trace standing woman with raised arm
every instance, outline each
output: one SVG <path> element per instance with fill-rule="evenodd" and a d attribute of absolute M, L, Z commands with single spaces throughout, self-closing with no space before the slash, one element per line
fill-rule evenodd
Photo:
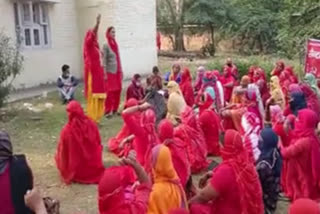
<path fill-rule="evenodd" d="M 106 34 L 107 43 L 103 47 L 103 61 L 104 69 L 106 73 L 105 75 L 106 81 L 105 80 L 106 85 L 105 90 L 106 88 L 107 98 L 105 104 L 105 113 L 107 117 L 109 117 L 117 113 L 119 108 L 122 85 L 123 74 L 121 64 L 119 48 L 115 38 L 115 27 L 108 27 Z"/>
<path fill-rule="evenodd" d="M 98 122 L 104 114 L 104 105 L 106 97 L 104 86 L 104 76 L 103 69 L 101 65 L 100 56 L 100 51 L 98 42 L 97 38 L 97 34 L 100 22 L 101 16 L 100 13 L 97 18 L 96 24 L 94 28 L 87 31 L 85 38 L 84 45 L 84 60 L 85 66 L 84 64 L 85 71 L 84 75 L 85 81 L 85 96 L 87 100 L 87 113 L 90 118 L 96 122 Z"/>

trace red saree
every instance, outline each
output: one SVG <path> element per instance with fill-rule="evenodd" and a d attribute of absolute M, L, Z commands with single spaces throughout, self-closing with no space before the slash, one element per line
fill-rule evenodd
<path fill-rule="evenodd" d="M 181 140 L 179 138 L 175 138 L 174 135 L 174 129 L 173 125 L 170 120 L 164 119 L 166 120 L 161 121 L 158 127 L 158 131 L 160 140 L 169 148 L 171 152 L 172 160 L 174 167 L 180 179 L 182 185 L 185 187 L 189 178 L 191 174 L 189 161 L 187 155 L 185 147 L 186 147 L 185 143 Z"/>
<path fill-rule="evenodd" d="M 218 194 L 218 196 L 210 201 L 206 204 L 191 204 L 191 214 L 263 214 L 264 212 L 262 190 L 259 178 L 257 172 L 253 163 L 249 160 L 239 133 L 233 130 L 227 130 L 225 137 L 224 147 L 221 151 L 223 161 L 218 167 L 214 169 L 212 177 L 209 184 Z"/>
<path fill-rule="evenodd" d="M 179 85 L 182 93 L 186 102 L 188 106 L 192 107 L 194 104 L 194 92 L 192 86 L 192 78 L 190 72 L 191 71 L 187 68 L 184 68 L 184 69 L 181 76 L 181 81 Z"/>
<path fill-rule="evenodd" d="M 224 70 L 224 74 L 222 78 L 221 76 L 221 82 L 224 88 L 224 94 L 225 100 L 226 102 L 230 102 L 232 96 L 233 88 L 235 84 L 236 80 L 233 76 L 232 73 L 232 69 L 230 67 L 226 67 Z M 232 84 L 232 86 L 227 86 L 230 84 Z"/>
<path fill-rule="evenodd" d="M 317 115 L 320 120 L 320 100 L 318 98 L 317 94 L 306 84 L 301 84 L 300 87 L 305 96 L 307 103 L 308 108 L 314 111 Z"/>
<path fill-rule="evenodd" d="M 126 157 L 133 148 L 132 140 L 131 140 L 125 144 L 124 148 L 119 148 L 120 143 L 126 138 L 133 134 L 131 132 L 130 130 L 126 124 L 124 123 L 122 128 L 116 136 L 109 139 L 107 144 L 108 146 L 109 151 L 113 153 L 119 157 L 123 157 L 124 156 Z M 137 100 L 132 98 L 127 101 L 125 105 L 125 108 L 127 108 L 138 105 L 138 101 Z M 135 114 L 137 121 L 139 121 L 140 113 Z"/>
<path fill-rule="evenodd" d="M 116 73 L 112 73 L 107 71 L 107 79 L 105 83 L 106 85 L 105 90 L 107 94 L 107 98 L 105 102 L 105 113 L 107 114 L 111 112 L 115 112 L 118 111 L 119 106 L 120 102 L 122 86 L 123 71 L 122 70 L 120 56 L 118 45 L 116 41 L 111 35 L 110 31 L 114 28 L 111 27 L 107 29 L 106 36 L 107 41 L 109 46 L 116 56 L 117 68 L 117 69 Z"/>
<path fill-rule="evenodd" d="M 140 184 L 133 192 L 132 185 L 134 182 L 134 175 L 131 167 L 124 166 L 119 167 L 113 167 L 106 169 L 104 174 L 99 184 L 98 191 L 98 196 L 99 214 L 145 214 L 147 211 L 148 202 L 151 189 L 150 184 Z"/>
<path fill-rule="evenodd" d="M 91 30 L 89 30 L 86 35 L 85 37 L 84 48 L 84 63 L 85 61 L 84 70 L 85 70 L 84 77 L 85 97 L 89 96 L 88 95 L 88 90 L 89 86 L 88 83 L 89 75 L 91 75 L 92 80 L 91 89 L 92 94 L 105 94 L 104 87 L 104 75 L 100 60 L 100 52 L 99 45 L 97 39 L 97 35 Z"/>
<path fill-rule="evenodd" d="M 287 147 L 282 149 L 281 152 L 283 157 L 287 162 L 288 166 L 286 176 L 286 194 L 291 200 L 295 200 L 301 198 L 308 198 L 316 200 L 320 198 L 320 187 L 319 183 L 320 177 L 320 143 L 315 133 L 315 128 L 318 122 L 317 118 L 315 114 L 312 110 L 304 109 L 299 111 L 298 116 L 298 120 L 295 121 L 294 138 L 291 144 Z"/>
<path fill-rule="evenodd" d="M 190 107 L 186 107 L 184 111 L 181 115 L 182 122 L 179 126 L 175 128 L 175 136 L 179 138 L 186 143 L 186 146 L 188 158 L 191 165 L 191 169 L 192 173 L 197 173 L 201 171 L 207 167 L 208 163 L 206 159 L 207 155 L 207 151 L 206 144 L 202 131 L 199 124 L 193 111 Z"/>
<path fill-rule="evenodd" d="M 104 170 L 102 159 L 102 148 L 100 136 L 98 128 L 96 124 L 84 115 L 84 113 L 79 103 L 74 100 L 67 105 L 68 118 L 68 122 L 64 127 L 61 132 L 60 138 L 55 157 L 57 167 L 63 180 L 66 184 L 70 184 L 71 182 L 75 182 L 87 184 L 95 184 L 99 182 Z"/>
<path fill-rule="evenodd" d="M 226 132 L 225 138 L 225 142 L 224 147 L 221 152 L 222 153 L 223 163 L 229 165 L 232 169 L 235 174 L 237 184 L 239 189 L 241 212 L 237 213 L 246 214 L 264 214 L 264 208 L 262 198 L 262 191 L 260 181 L 254 165 L 250 162 L 246 153 L 244 149 L 240 134 L 234 130 L 230 130 Z"/>
<path fill-rule="evenodd" d="M 148 109 L 148 110 L 142 113 L 140 119 L 137 118 L 135 113 L 122 113 L 123 119 L 129 130 L 134 136 L 133 144 L 134 148 L 137 153 L 137 159 L 142 166 L 146 169 L 149 173 L 151 169 L 150 160 L 150 153 L 152 148 L 159 143 L 158 137 L 156 133 L 155 127 L 156 117 L 154 112 L 152 109 Z"/>
<path fill-rule="evenodd" d="M 205 96 L 205 100 L 207 100 L 203 103 L 199 103 L 200 112 L 199 121 L 200 126 L 203 132 L 207 147 L 208 153 L 210 155 L 219 156 L 220 154 L 219 135 L 222 130 L 221 121 L 217 113 L 211 108 L 212 106 L 213 101 L 210 95 L 206 93 Z"/>

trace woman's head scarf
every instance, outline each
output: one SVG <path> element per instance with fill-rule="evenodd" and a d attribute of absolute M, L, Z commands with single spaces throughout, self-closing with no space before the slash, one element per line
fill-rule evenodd
<path fill-rule="evenodd" d="M 12 146 L 8 133 L 4 132 L 5 131 L 0 131 L 0 175 L 5 171 L 6 167 L 6 166 L 8 162 L 12 156 L 13 155 Z"/>

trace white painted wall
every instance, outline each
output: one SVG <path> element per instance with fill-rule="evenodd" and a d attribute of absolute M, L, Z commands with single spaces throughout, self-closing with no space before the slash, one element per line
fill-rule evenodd
<path fill-rule="evenodd" d="M 155 0 L 62 0 L 61 3 L 53 4 L 49 7 L 49 13 L 52 47 L 47 49 L 29 50 L 23 50 L 23 54 L 25 58 L 23 73 L 14 81 L 14 87 L 19 88 L 31 87 L 56 81 L 57 77 L 61 74 L 61 66 L 64 64 L 70 64 L 73 74 L 79 77 L 83 76 L 83 64 L 82 53 L 83 39 L 86 31 L 94 26 L 95 22 L 95 18 L 98 13 L 102 13 L 102 20 L 99 32 L 99 40 L 101 47 L 105 41 L 105 32 L 108 26 L 112 25 L 116 27 L 117 35 L 117 40 L 119 44 L 122 63 L 125 77 L 129 78 L 135 73 L 139 73 L 143 74 L 150 73 L 153 66 L 157 64 L 156 35 L 156 5 Z M 12 0 L 0 0 L 0 28 L 15 40 L 16 36 L 15 33 L 14 14 Z"/>
<path fill-rule="evenodd" d="M 14 87 L 18 88 L 31 87 L 51 82 L 55 82 L 57 78 L 61 73 L 61 66 L 64 64 L 69 64 L 74 74 L 79 77 L 82 73 L 80 66 L 81 63 L 80 58 L 81 56 L 79 44 L 80 41 L 79 36 L 79 30 L 77 24 L 77 15 L 74 0 L 63 0 L 61 3 L 49 5 L 49 16 L 51 35 L 52 46 L 47 49 L 41 49 L 23 50 L 23 54 L 25 59 L 24 64 L 24 69 L 14 82 Z M 15 40 L 14 23 L 14 14 L 12 0 L 0 0 L 0 10 L 4 12 L 6 16 L 1 15 L 0 26 L 5 28 L 6 32 Z"/>
<path fill-rule="evenodd" d="M 117 39 L 120 47 L 120 52 L 122 59 L 124 74 L 131 77 L 135 73 L 143 73 L 141 74 L 151 73 L 153 66 L 157 65 L 156 35 L 156 0 L 117 0 L 116 3 L 115 12 L 116 16 L 113 25 L 115 26 Z"/>
<path fill-rule="evenodd" d="M 125 78 L 131 78 L 136 73 L 146 74 L 151 72 L 153 66 L 157 64 L 156 35 L 156 0 L 78 0 L 79 19 L 81 35 L 82 40 L 86 31 L 94 26 L 96 17 L 99 12 L 102 16 L 99 32 L 99 41 L 101 48 L 106 41 L 105 32 L 109 26 L 114 26 L 116 29 L 116 38 L 119 45 L 122 64 Z"/>

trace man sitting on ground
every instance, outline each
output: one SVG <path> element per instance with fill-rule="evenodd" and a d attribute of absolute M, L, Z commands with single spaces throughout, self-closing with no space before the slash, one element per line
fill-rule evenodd
<path fill-rule="evenodd" d="M 72 75 L 70 73 L 70 66 L 68 65 L 63 65 L 62 68 L 62 75 L 58 78 L 57 83 L 58 89 L 60 93 L 63 103 L 65 104 L 69 102 L 74 99 L 74 95 L 76 88 L 78 84 L 78 80 Z"/>

